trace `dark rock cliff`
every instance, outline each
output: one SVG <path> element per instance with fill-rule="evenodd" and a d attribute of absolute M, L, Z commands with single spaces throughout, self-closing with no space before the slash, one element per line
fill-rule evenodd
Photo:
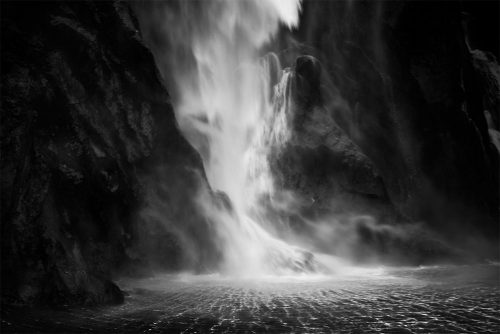
<path fill-rule="evenodd" d="M 300 26 L 298 30 L 280 37 L 281 45 L 278 49 L 288 49 L 282 56 L 291 64 L 298 53 L 314 55 L 324 67 L 323 91 L 330 91 L 319 104 L 326 106 L 318 116 L 318 109 L 307 106 L 299 108 L 306 118 L 332 119 L 344 132 L 336 136 L 339 140 L 347 136 L 373 165 L 382 182 L 382 187 L 372 188 L 371 193 L 378 196 L 385 192 L 388 200 L 405 220 L 422 221 L 454 242 L 473 252 L 481 248 L 484 238 L 496 243 L 499 226 L 499 156 L 494 144 L 498 141 L 498 50 L 494 49 L 498 39 L 498 3 L 489 2 L 339 1 L 304 1 Z M 340 171 L 333 165 L 323 172 L 319 170 L 321 164 L 314 164 L 314 170 L 327 176 L 320 179 L 345 180 L 345 171 L 354 169 L 345 165 Z M 319 121 L 314 128 L 319 129 L 326 121 Z M 347 160 L 336 156 L 337 164 Z M 364 186 L 374 184 L 374 176 Z M 345 148 L 344 153 L 353 151 Z"/>
<path fill-rule="evenodd" d="M 341 97 L 341 92 L 330 82 L 318 59 L 308 55 L 297 57 L 292 70 L 291 97 L 289 115 L 291 138 L 283 147 L 276 147 L 272 153 L 270 161 L 279 186 L 292 191 L 296 197 L 295 206 L 289 214 L 290 226 L 294 232 L 315 240 L 314 246 L 322 252 L 333 253 L 360 262 L 370 262 L 374 261 L 395 264 L 418 264 L 463 258 L 462 254 L 416 221 L 404 216 L 389 198 L 382 178 L 376 166 L 372 161 L 353 140 L 355 128 L 341 128 L 338 116 L 349 112 L 348 102 Z M 322 231 L 318 237 L 317 229 Z"/>
<path fill-rule="evenodd" d="M 117 270 L 144 263 L 144 259 L 167 268 L 176 266 L 173 254 L 179 251 L 175 238 L 164 228 L 165 222 L 152 222 L 136 214 L 148 209 L 144 205 L 146 196 L 160 197 L 165 204 L 171 206 L 170 215 L 176 218 L 189 214 L 191 220 L 196 219 L 192 202 L 194 183 L 203 178 L 201 159 L 179 133 L 166 90 L 160 80 L 151 53 L 142 43 L 135 18 L 127 4 L 121 1 L 36 2 L 2 2 L 1 31 L 2 35 L 1 146 L 2 300 L 32 303 L 114 303 L 123 300 L 122 292 L 110 280 Z M 151 176 L 153 169 L 168 173 L 160 190 Z M 156 258 L 152 254 L 164 254 Z"/>

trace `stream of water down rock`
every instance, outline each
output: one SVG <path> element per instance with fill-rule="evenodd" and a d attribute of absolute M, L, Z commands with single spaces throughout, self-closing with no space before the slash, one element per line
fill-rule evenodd
<path fill-rule="evenodd" d="M 128 293 L 124 304 L 117 306 L 19 312 L 13 309 L 3 309 L 2 329 L 6 331 L 25 332 L 38 331 L 70 333 L 74 332 L 195 333 L 221 332 L 232 333 L 244 332 L 257 333 L 265 332 L 354 333 L 498 333 L 500 329 L 500 266 L 496 265 L 444 266 L 409 268 L 361 270 L 358 274 L 338 277 L 316 276 L 275 277 L 255 279 L 237 279 L 213 275 L 198 276 L 192 275 L 162 275 L 151 278 L 122 280 L 120 284 Z"/>

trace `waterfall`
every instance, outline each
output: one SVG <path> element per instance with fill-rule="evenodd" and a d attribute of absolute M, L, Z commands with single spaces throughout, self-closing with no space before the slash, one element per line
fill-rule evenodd
<path fill-rule="evenodd" d="M 260 115 L 248 129 L 245 145 L 238 156 L 242 161 L 243 175 L 242 188 L 236 189 L 236 193 L 231 193 L 232 188 L 227 188 L 226 193 L 231 204 L 225 205 L 217 205 L 210 201 L 206 192 L 200 199 L 200 205 L 205 209 L 205 213 L 216 223 L 218 234 L 223 245 L 223 253 L 225 258 L 224 267 L 226 272 L 241 274 L 286 274 L 298 272 L 312 272 L 318 270 L 319 266 L 312 254 L 297 247 L 292 246 L 272 236 L 265 228 L 274 222 L 269 222 L 262 200 L 273 196 L 275 192 L 273 180 L 267 157 L 272 147 L 278 147 L 286 143 L 290 135 L 289 124 L 290 89 L 292 76 L 291 71 L 282 71 L 280 80 L 274 87 L 273 99 L 262 104 L 261 109 L 255 111 Z M 264 87 L 269 83 L 269 77 L 263 75 L 261 79 Z M 268 70 L 267 57 L 260 69 Z M 224 176 L 231 182 L 231 174 Z"/>
<path fill-rule="evenodd" d="M 272 197 L 275 192 L 273 180 L 267 159 L 271 148 L 283 145 L 290 136 L 289 123 L 291 82 L 293 75 L 290 70 L 283 70 L 275 54 L 262 55 L 262 50 L 282 25 L 292 28 L 298 25 L 300 0 L 278 0 L 240 1 L 221 0 L 217 1 L 191 1 L 169 2 L 167 6 L 160 6 L 154 11 L 163 24 L 163 30 L 156 40 L 160 39 L 165 46 L 163 52 L 155 55 L 164 78 L 171 83 L 176 117 L 181 130 L 185 136 L 201 155 L 209 184 L 217 195 L 215 200 L 212 192 L 202 190 L 198 199 L 200 206 L 213 225 L 223 258 L 222 270 L 238 274 L 272 274 L 316 270 L 317 265 L 311 253 L 287 244 L 273 236 L 266 227 L 273 225 L 265 211 L 263 199 Z"/>
<path fill-rule="evenodd" d="M 269 71 L 267 61 L 260 58 L 261 49 L 277 30 L 281 21 L 290 26 L 298 24 L 299 3 L 294 0 L 285 1 L 234 1 L 194 2 L 182 3 L 186 7 L 182 12 L 185 17 L 179 17 L 177 24 L 186 25 L 183 35 L 174 38 L 187 38 L 194 60 L 193 67 L 175 74 L 175 84 L 180 88 L 179 101 L 175 106 L 176 114 L 180 126 L 191 142 L 202 154 L 208 179 L 212 188 L 227 194 L 237 212 L 247 211 L 254 201 L 252 180 L 248 179 L 249 174 L 248 155 L 262 120 L 268 118 L 273 109 L 272 100 L 268 99 L 266 93 L 270 88 Z M 176 62 L 182 62 L 184 55 L 180 54 Z M 200 6 L 204 8 L 192 8 Z"/>

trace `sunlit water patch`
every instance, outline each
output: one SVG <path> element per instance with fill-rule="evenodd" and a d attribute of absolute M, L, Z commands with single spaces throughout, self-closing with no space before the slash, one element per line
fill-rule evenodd
<path fill-rule="evenodd" d="M 500 329 L 500 315 L 499 266 L 485 265 L 387 269 L 373 268 L 336 276 L 314 275 L 302 275 L 278 277 L 239 278 L 216 275 L 160 275 L 156 277 L 136 280 L 129 279 L 120 281 L 120 285 L 128 294 L 124 305 L 109 307 L 22 312 L 11 308 L 2 309 L 2 331 L 91 332 L 197 333 L 214 332 L 234 333 L 239 332 L 306 332 L 325 333 L 329 332 L 348 333 L 382 332 L 387 333 L 497 333 Z"/>

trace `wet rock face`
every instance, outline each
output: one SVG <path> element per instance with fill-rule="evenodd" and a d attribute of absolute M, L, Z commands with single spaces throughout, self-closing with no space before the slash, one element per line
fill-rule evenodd
<path fill-rule="evenodd" d="M 330 91 L 338 92 L 321 101 L 326 105 L 337 100 L 335 111 L 317 111 L 306 104 L 306 117 L 323 118 L 318 124 L 329 124 L 324 119 L 331 117 L 373 165 L 380 176 L 390 201 L 402 215 L 411 220 L 420 220 L 453 238 L 458 235 L 475 231 L 487 236 L 498 235 L 498 155 L 492 143 L 484 113 L 493 103 L 491 90 L 494 85 L 490 75 L 478 74 L 477 69 L 489 67 L 466 45 L 460 5 L 454 2 L 424 3 L 419 2 L 319 1 L 306 1 L 299 29 L 292 37 L 306 45 L 299 52 L 314 55 L 321 63 L 331 81 Z M 300 60 L 296 66 L 298 72 L 306 68 L 307 78 L 314 77 L 313 63 Z M 487 45 L 484 40 L 473 45 Z M 496 123 L 494 115 L 490 123 Z M 333 128 L 325 132 L 334 133 Z"/>
<path fill-rule="evenodd" d="M 387 203 L 384 186 L 373 163 L 369 159 L 349 137 L 333 118 L 338 108 L 345 108 L 345 101 L 337 101 L 336 105 L 325 103 L 325 97 L 321 86 L 323 69 L 317 58 L 310 56 L 300 56 L 295 60 L 292 96 L 292 109 L 290 113 L 292 136 L 284 148 L 280 148 L 271 158 L 278 181 L 285 189 L 290 189 L 301 195 L 310 204 L 310 208 L 325 209 L 331 208 L 333 199 L 337 200 L 342 197 L 351 202 L 359 201 L 368 203 L 372 198 Z"/>
<path fill-rule="evenodd" d="M 131 261 L 129 246 L 138 240 L 141 228 L 137 226 L 135 214 L 143 203 L 147 181 L 142 175 L 148 172 L 145 168 L 162 168 L 166 163 L 173 179 L 189 181 L 196 177 L 188 170 L 201 170 L 201 161 L 177 130 L 167 94 L 159 79 L 152 55 L 141 41 L 136 20 L 128 5 L 122 2 L 95 2 L 2 3 L 2 75 L 1 138 L 2 292 L 3 298 L 32 303 L 111 303 L 123 301 L 120 289 L 110 281 L 113 271 Z M 190 187 L 185 190 L 171 189 L 189 210 Z M 142 248 L 134 260 L 139 261 L 147 250 Z M 163 242 L 164 248 L 173 251 L 175 245 Z"/>
<path fill-rule="evenodd" d="M 490 138 L 500 156 L 500 122 L 498 110 L 500 110 L 500 67 L 497 62 L 496 57 L 488 51 L 476 50 L 471 51 L 472 62 L 474 69 L 476 81 L 480 88 L 485 120 L 487 125 Z"/>

